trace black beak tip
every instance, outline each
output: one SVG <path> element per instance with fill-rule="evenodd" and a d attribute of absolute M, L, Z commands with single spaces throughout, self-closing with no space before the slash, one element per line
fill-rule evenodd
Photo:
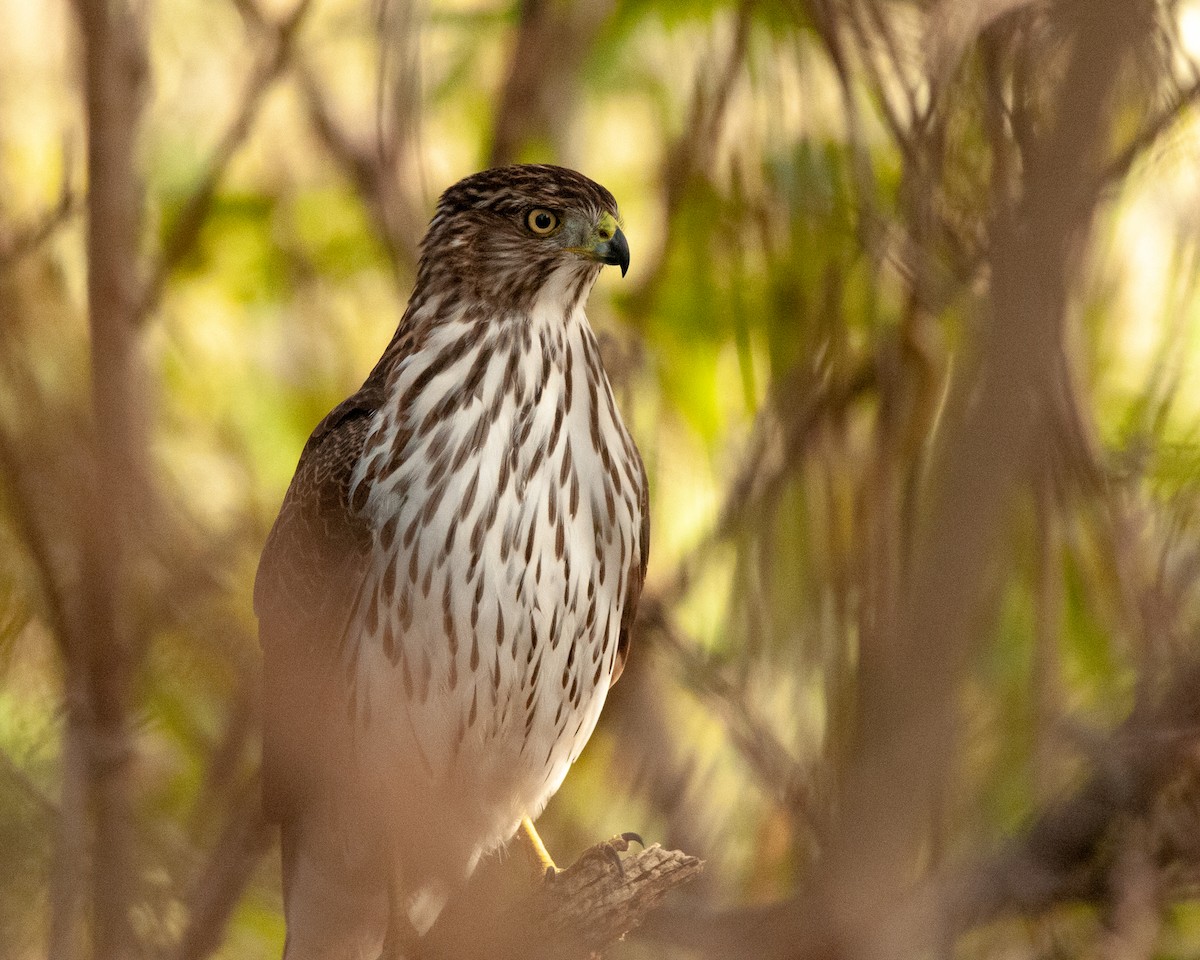
<path fill-rule="evenodd" d="M 617 229 L 612 238 L 605 242 L 602 257 L 602 263 L 619 266 L 621 270 L 622 278 L 626 275 L 630 261 L 630 253 L 627 239 L 621 230 Z"/>

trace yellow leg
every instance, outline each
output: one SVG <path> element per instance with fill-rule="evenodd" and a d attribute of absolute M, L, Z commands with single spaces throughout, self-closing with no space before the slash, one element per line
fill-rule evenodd
<path fill-rule="evenodd" d="M 557 872 L 558 869 L 542 841 L 531 820 L 526 816 L 521 821 L 518 831 L 518 836 L 526 853 L 532 868 L 535 872 L 536 879 L 540 880 Z"/>

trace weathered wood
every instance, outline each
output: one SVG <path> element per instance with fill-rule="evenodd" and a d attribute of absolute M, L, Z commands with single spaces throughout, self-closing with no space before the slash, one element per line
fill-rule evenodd
<path fill-rule="evenodd" d="M 582 960 L 601 957 L 606 950 L 640 925 L 670 891 L 695 879 L 704 868 L 703 860 L 655 844 L 637 853 L 626 853 L 628 842 L 618 836 L 585 852 L 578 861 L 522 898 L 491 913 L 485 908 L 457 918 L 421 944 L 420 960 L 483 960 L 539 960 Z"/>
<path fill-rule="evenodd" d="M 637 927 L 669 891 L 696 878 L 703 869 L 703 861 L 678 851 L 667 850 L 655 844 L 637 854 L 628 856 L 618 865 L 601 854 L 604 844 L 589 851 L 576 864 L 550 881 L 522 907 L 533 926 L 543 928 L 545 940 L 570 945 L 574 956 L 587 957 L 597 955 Z M 628 844 L 620 837 L 608 842 L 611 849 L 624 850 Z"/>

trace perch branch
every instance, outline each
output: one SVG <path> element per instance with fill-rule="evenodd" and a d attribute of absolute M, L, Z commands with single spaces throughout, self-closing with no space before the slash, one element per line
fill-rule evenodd
<path fill-rule="evenodd" d="M 622 862 L 621 869 L 600 858 L 582 861 L 580 866 L 542 888 L 522 911 L 521 916 L 532 918 L 542 941 L 541 953 L 565 958 L 598 954 L 637 927 L 671 889 L 695 879 L 703 869 L 703 861 L 678 851 L 668 851 L 655 844 Z"/>
<path fill-rule="evenodd" d="M 444 926 L 434 944 L 428 939 L 422 943 L 421 960 L 442 960 L 485 957 L 489 960 L 582 960 L 597 957 L 645 921 L 670 891 L 699 877 L 705 863 L 679 851 L 666 850 L 655 844 L 616 863 L 615 853 L 627 849 L 627 842 L 619 836 L 585 854 L 579 861 L 520 901 L 494 911 L 475 911 L 467 918 Z"/>

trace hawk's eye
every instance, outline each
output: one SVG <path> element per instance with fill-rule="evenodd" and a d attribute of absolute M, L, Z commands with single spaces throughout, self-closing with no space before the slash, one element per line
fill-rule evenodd
<path fill-rule="evenodd" d="M 551 233 L 557 228 L 559 221 L 557 216 L 551 211 L 541 208 L 537 208 L 529 212 L 526 221 L 529 229 L 537 235 L 547 235 Z"/>

